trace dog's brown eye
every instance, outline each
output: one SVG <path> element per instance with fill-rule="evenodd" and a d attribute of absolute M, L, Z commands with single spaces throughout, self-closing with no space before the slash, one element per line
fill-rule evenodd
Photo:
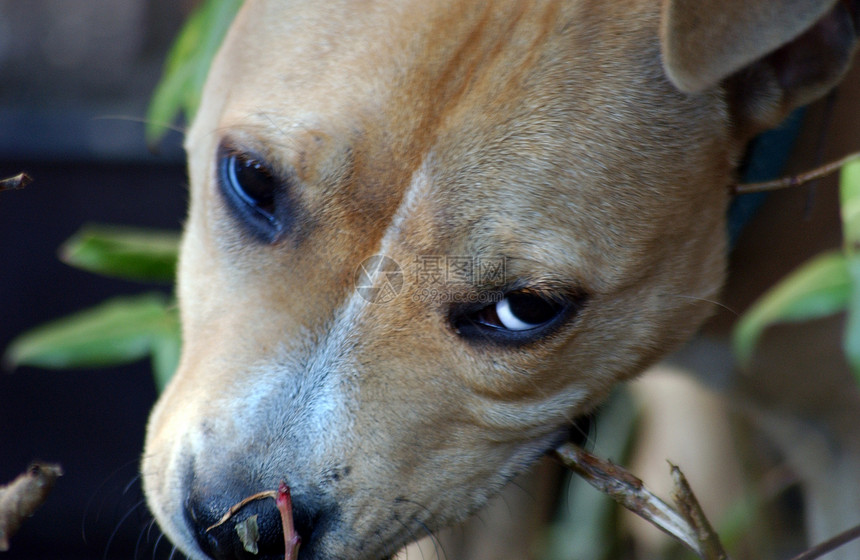
<path fill-rule="evenodd" d="M 499 301 L 480 310 L 476 315 L 478 321 L 488 326 L 513 331 L 524 331 L 538 328 L 555 318 L 565 307 L 561 304 L 532 294 L 515 292 L 507 295 Z"/>
<path fill-rule="evenodd" d="M 259 237 L 268 242 L 277 238 L 283 228 L 282 220 L 278 217 L 278 207 L 279 191 L 283 190 L 283 186 L 263 160 L 250 154 L 248 154 L 222 145 L 218 154 L 218 179 L 220 190 L 234 214 L 243 222 Z"/>
<path fill-rule="evenodd" d="M 274 193 L 276 185 L 271 173 L 262 163 L 242 154 L 231 154 L 223 161 L 225 177 L 229 185 L 244 202 L 265 216 L 272 216 L 274 212 Z"/>
<path fill-rule="evenodd" d="M 516 291 L 507 293 L 501 300 L 476 310 L 455 312 L 452 316 L 451 320 L 456 332 L 465 338 L 482 341 L 486 340 L 506 344 L 523 344 L 546 335 L 580 307 L 584 299 L 577 297 L 574 301 L 568 298 L 553 299 L 529 292 Z"/>

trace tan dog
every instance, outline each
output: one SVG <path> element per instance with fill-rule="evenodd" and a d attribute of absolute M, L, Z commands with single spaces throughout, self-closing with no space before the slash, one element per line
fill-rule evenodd
<path fill-rule="evenodd" d="M 390 2 L 247 0 L 213 66 L 200 110 L 187 140 L 193 194 L 178 277 L 185 343 L 180 369 L 151 415 L 143 467 L 147 501 L 167 535 L 191 558 L 249 558 L 230 523 L 206 532 L 235 502 L 285 481 L 292 489 L 302 560 L 388 558 L 414 538 L 467 517 L 564 437 L 570 419 L 593 408 L 615 384 L 636 374 L 690 336 L 708 315 L 721 285 L 726 251 L 725 212 L 738 163 L 751 136 L 832 87 L 848 66 L 855 42 L 853 14 L 846 2 L 664 0 L 529 2 L 522 0 L 485 2 L 409 0 Z M 262 557 L 283 555 L 280 521 L 271 503 L 255 502 L 236 518 L 258 513 Z"/>

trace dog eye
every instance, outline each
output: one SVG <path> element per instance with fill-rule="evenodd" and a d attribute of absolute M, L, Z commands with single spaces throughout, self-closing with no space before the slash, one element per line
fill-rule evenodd
<path fill-rule="evenodd" d="M 556 317 L 562 309 L 563 305 L 545 299 L 538 296 L 525 293 L 511 293 L 496 303 L 480 310 L 476 315 L 478 322 L 487 326 L 514 331 L 524 331 L 538 328 Z"/>
<path fill-rule="evenodd" d="M 469 312 L 456 314 L 451 320 L 456 331 L 465 338 L 486 339 L 501 343 L 526 343 L 546 335 L 565 318 L 581 306 L 582 301 L 578 298 L 576 302 L 565 299 L 554 299 L 529 292 L 516 291 L 508 293 L 497 302 Z"/>
<path fill-rule="evenodd" d="M 236 215 L 256 234 L 264 240 L 270 242 L 277 238 L 283 227 L 277 216 L 277 192 L 283 187 L 270 168 L 261 159 L 245 153 L 223 146 L 219 148 L 218 161 L 218 180 L 221 192 Z"/>
<path fill-rule="evenodd" d="M 245 203 L 267 218 L 273 217 L 274 209 L 274 196 L 275 182 L 269 170 L 260 162 L 241 154 L 231 154 L 223 160 L 224 175 L 229 186 L 241 199 Z"/>

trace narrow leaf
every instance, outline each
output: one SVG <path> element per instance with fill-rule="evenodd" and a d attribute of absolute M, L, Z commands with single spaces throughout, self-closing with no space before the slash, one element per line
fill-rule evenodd
<path fill-rule="evenodd" d="M 181 112 L 185 114 L 186 120 L 190 121 L 196 111 L 204 82 L 213 58 L 221 44 L 228 28 L 243 0 L 206 0 L 203 4 L 191 15 L 181 31 L 168 55 L 163 75 L 153 95 L 147 112 L 145 136 L 149 145 L 153 146 L 158 143 L 167 129 Z"/>
<path fill-rule="evenodd" d="M 177 370 L 181 352 L 181 341 L 179 317 L 176 309 L 172 307 L 164 316 L 164 331 L 152 340 L 152 363 L 155 382 L 159 392 L 163 391 L 169 381 Z"/>
<path fill-rule="evenodd" d="M 139 229 L 111 226 L 86 226 L 71 238 L 60 248 L 60 258 L 66 263 L 79 268 L 103 275 L 144 281 L 174 282 L 179 243 L 179 234 L 175 232 Z"/>
<path fill-rule="evenodd" d="M 172 332 L 174 319 L 168 317 L 173 308 L 162 294 L 153 293 L 132 297 L 122 297 L 109 300 L 95 307 L 38 327 L 16 338 L 7 350 L 3 360 L 13 366 L 26 365 L 50 368 L 100 367 L 126 363 L 146 357 L 151 351 L 153 341 Z"/>
<path fill-rule="evenodd" d="M 840 179 L 840 209 L 842 220 L 844 243 L 844 249 L 848 263 L 848 268 L 852 284 L 846 329 L 843 340 L 843 348 L 850 367 L 860 383 L 860 161 L 855 160 L 846 164 L 842 169 Z"/>
<path fill-rule="evenodd" d="M 845 250 L 850 254 L 857 253 L 860 248 L 860 160 L 855 160 L 846 164 L 842 169 L 840 177 L 840 210 L 842 221 Z"/>
<path fill-rule="evenodd" d="M 847 360 L 854 375 L 860 384 L 860 255 L 852 254 L 847 260 L 852 284 L 845 332 L 843 336 L 843 349 Z"/>
<path fill-rule="evenodd" d="M 749 361 L 759 337 L 766 328 L 774 323 L 815 319 L 844 310 L 848 304 L 851 296 L 851 279 L 849 274 L 847 261 L 843 253 L 838 251 L 823 254 L 809 261 L 763 295 L 745 314 L 735 329 L 733 336 L 733 342 L 736 355 L 742 363 Z"/>

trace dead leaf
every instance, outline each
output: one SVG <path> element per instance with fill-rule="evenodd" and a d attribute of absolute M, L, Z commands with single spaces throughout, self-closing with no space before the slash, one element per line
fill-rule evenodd
<path fill-rule="evenodd" d="M 245 550 L 250 553 L 255 555 L 259 553 L 258 543 L 260 535 L 257 520 L 257 515 L 255 514 L 242 521 L 235 524 L 235 528 L 242 543 Z"/>
<path fill-rule="evenodd" d="M 35 462 L 28 467 L 26 472 L 20 475 L 8 485 L 0 487 L 0 551 L 5 551 L 9 549 L 9 540 L 18 530 L 25 519 L 33 515 L 36 510 L 45 500 L 52 489 L 58 477 L 63 475 L 61 465 Z"/>
<path fill-rule="evenodd" d="M 22 172 L 15 176 L 0 180 L 0 191 L 21 189 L 23 188 L 32 182 L 32 178 L 27 174 Z"/>

